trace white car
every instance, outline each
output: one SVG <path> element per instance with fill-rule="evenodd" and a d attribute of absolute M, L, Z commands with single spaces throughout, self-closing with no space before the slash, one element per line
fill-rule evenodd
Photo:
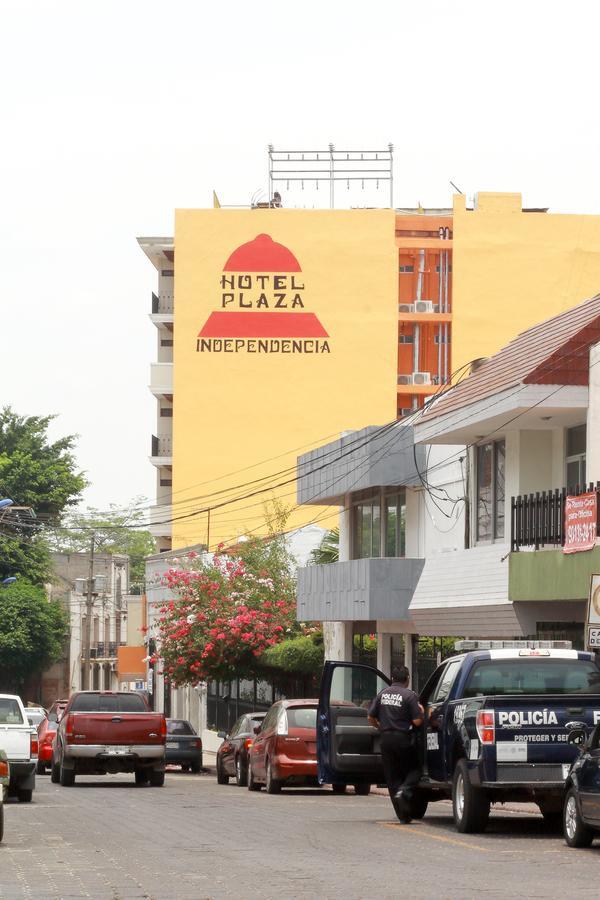
<path fill-rule="evenodd" d="M 2 841 L 4 829 L 4 803 L 5 795 L 8 790 L 9 778 L 10 770 L 5 751 L 0 748 L 0 842 Z"/>
<path fill-rule="evenodd" d="M 37 730 L 29 722 L 26 709 L 18 695 L 0 694 L 0 748 L 5 751 L 10 768 L 10 775 L 8 787 L 8 793 L 17 797 L 20 802 L 30 802 L 35 785 L 35 774 L 38 752 Z"/>

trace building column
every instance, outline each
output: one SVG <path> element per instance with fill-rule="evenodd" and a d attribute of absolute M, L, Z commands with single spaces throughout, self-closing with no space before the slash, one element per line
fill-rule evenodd
<path fill-rule="evenodd" d="M 353 638 L 353 622 L 338 621 L 330 622 L 324 621 L 323 626 L 324 652 L 325 660 L 352 662 Z"/>
<path fill-rule="evenodd" d="M 377 632 L 377 668 L 384 674 L 390 676 L 391 672 L 392 646 L 392 634 Z"/>
<path fill-rule="evenodd" d="M 589 363 L 589 395 L 588 400 L 587 423 L 586 470 L 586 479 L 587 483 L 600 481 L 600 343 L 590 348 Z"/>

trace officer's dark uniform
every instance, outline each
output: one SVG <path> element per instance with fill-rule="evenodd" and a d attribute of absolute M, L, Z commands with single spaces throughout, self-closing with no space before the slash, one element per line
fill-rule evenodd
<path fill-rule="evenodd" d="M 368 715 L 378 720 L 381 733 L 381 753 L 386 782 L 392 800 L 400 789 L 409 789 L 418 783 L 420 776 L 418 757 L 415 741 L 413 721 L 423 717 L 415 692 L 401 683 L 394 683 L 390 686 L 385 688 L 374 698 L 368 710 Z"/>

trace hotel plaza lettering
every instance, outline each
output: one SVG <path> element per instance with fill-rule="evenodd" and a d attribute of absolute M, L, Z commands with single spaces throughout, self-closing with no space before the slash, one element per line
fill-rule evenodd
<path fill-rule="evenodd" d="M 330 337 L 315 313 L 305 309 L 306 291 L 304 278 L 298 260 L 289 248 L 275 241 L 268 235 L 262 234 L 235 249 L 228 259 L 219 278 L 219 308 L 210 313 L 196 340 L 196 351 L 202 353 L 304 354 L 309 355 L 331 353 Z"/>

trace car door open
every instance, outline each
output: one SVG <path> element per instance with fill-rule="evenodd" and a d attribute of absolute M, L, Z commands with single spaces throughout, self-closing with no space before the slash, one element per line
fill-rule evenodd
<path fill-rule="evenodd" d="M 343 784 L 371 784 L 383 781 L 383 771 L 380 752 L 380 732 L 368 723 L 367 710 L 371 701 L 382 689 L 391 684 L 390 680 L 375 668 L 366 665 L 327 661 L 324 666 L 321 682 L 317 721 L 317 745 L 318 775 L 320 783 Z"/>

